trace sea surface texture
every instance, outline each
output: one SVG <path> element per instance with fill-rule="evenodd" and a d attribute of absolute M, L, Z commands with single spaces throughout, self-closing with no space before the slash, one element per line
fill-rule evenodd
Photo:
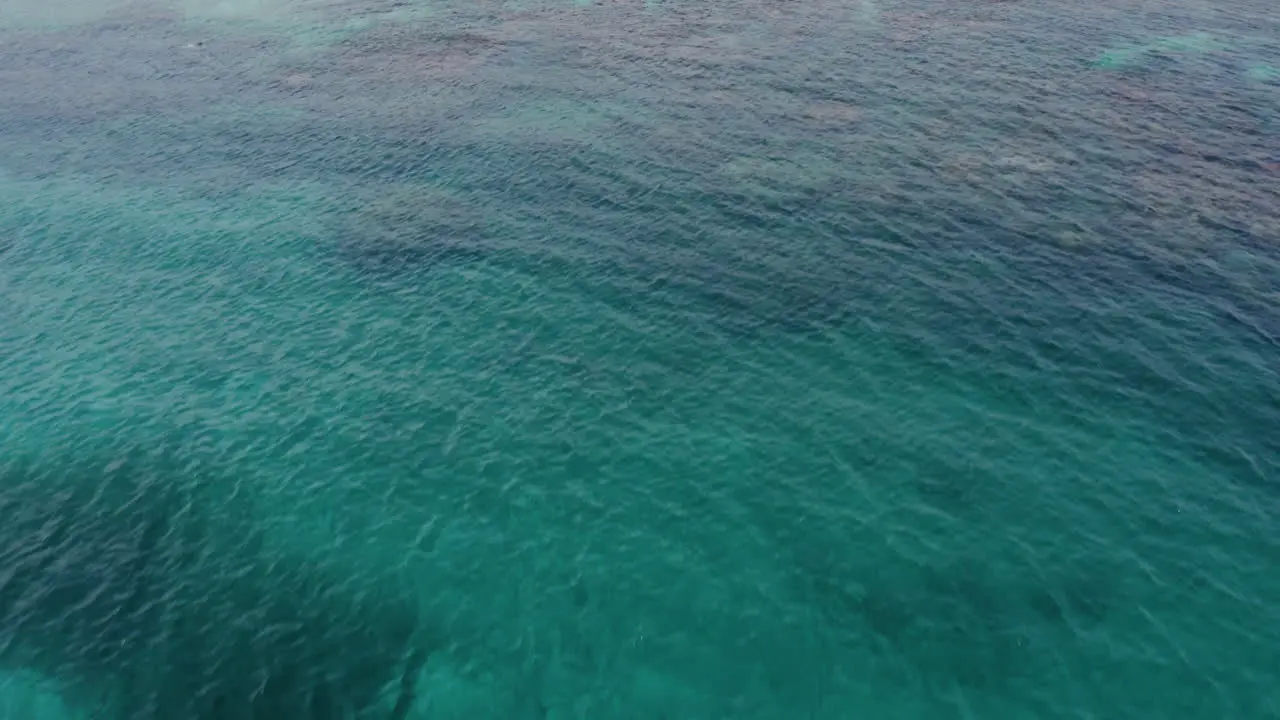
<path fill-rule="evenodd" d="M 1268 720 L 1280 718 L 1280 14 L 1271 0 L 469 0 L 5 0 L 0 3 L 0 720 L 1059 720 Z"/>

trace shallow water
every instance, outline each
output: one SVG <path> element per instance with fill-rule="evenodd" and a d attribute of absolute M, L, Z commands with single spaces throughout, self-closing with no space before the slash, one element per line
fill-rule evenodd
<path fill-rule="evenodd" d="M 0 718 L 970 718 L 1280 717 L 1280 361 L 1280 80 L 1280 21 L 1265 3 L 872 0 L 802 4 L 739 1 L 428 3 L 273 0 L 197 3 L 6 3 L 0 31 Z"/>

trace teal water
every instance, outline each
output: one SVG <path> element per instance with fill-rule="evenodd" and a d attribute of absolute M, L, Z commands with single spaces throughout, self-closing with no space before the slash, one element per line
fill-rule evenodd
<path fill-rule="evenodd" d="M 581 718 L 1280 718 L 1280 82 L 1280 19 L 1266 3 L 860 0 L 851 3 L 266 1 L 18 3 L 0 11 L 0 719 Z"/>

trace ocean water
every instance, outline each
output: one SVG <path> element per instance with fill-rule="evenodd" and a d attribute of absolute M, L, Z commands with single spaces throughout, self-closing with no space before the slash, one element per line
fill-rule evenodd
<path fill-rule="evenodd" d="M 1280 17 L 1266 1 L 618 0 L 9 1 L 0 13 L 0 720 L 451 718 L 539 719 L 1276 718 L 1280 709 Z"/>

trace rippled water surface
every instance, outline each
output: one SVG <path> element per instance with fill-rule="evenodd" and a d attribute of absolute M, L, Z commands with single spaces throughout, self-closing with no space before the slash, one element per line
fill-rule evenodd
<path fill-rule="evenodd" d="M 1266 0 L 854 0 L 782 1 L 8 0 L 0 8 L 0 711 L 2 720 L 476 719 L 1072 718 L 1212 720 L 1280 718 L 1280 16 Z"/>

